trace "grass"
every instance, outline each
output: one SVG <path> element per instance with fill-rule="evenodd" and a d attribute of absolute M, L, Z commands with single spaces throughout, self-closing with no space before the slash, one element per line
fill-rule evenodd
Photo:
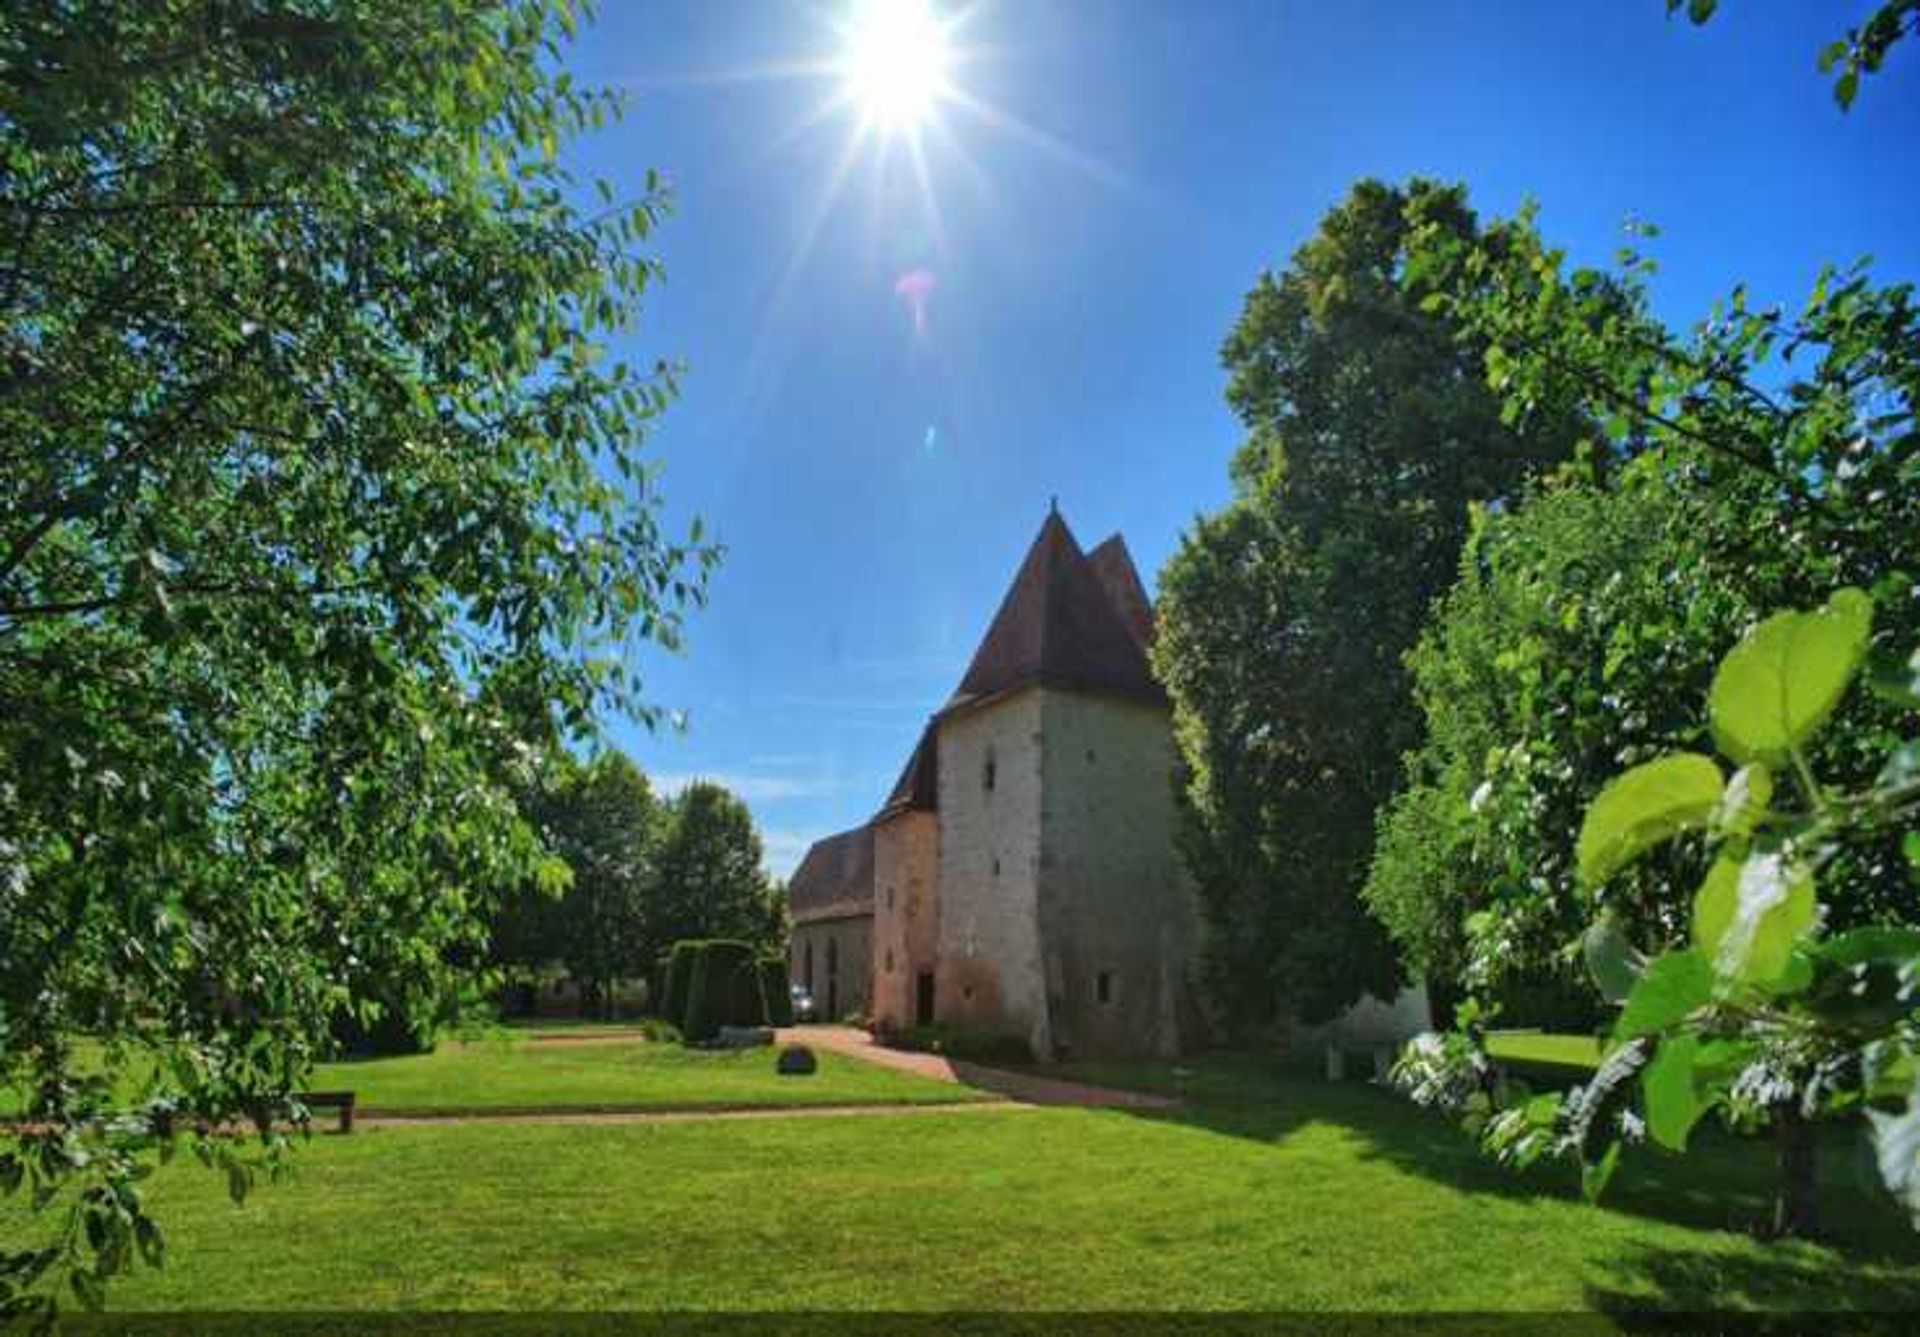
<path fill-rule="evenodd" d="M 651 1111 L 770 1108 L 848 1104 L 942 1104 L 985 1099 L 983 1092 L 861 1062 L 816 1047 L 817 1073 L 807 1077 L 783 1077 L 775 1072 L 775 1049 L 699 1050 L 638 1039 L 630 1031 L 564 1025 L 497 1029 L 475 1038 L 446 1041 L 429 1054 L 325 1063 L 314 1068 L 308 1090 L 354 1090 L 359 1113 L 366 1115 L 457 1115 L 469 1113 Z M 0 1117 L 21 1107 L 20 1092 L 0 1092 Z"/>
<path fill-rule="evenodd" d="M 1232 1058 L 1191 1065 L 1089 1065 L 1069 1075 L 1186 1093 L 1189 1105 L 1173 1113 L 1068 1110 L 613 1126 L 421 1125 L 315 1138 L 298 1153 L 294 1183 L 263 1188 L 235 1209 L 216 1176 L 178 1162 L 152 1180 L 152 1196 L 170 1230 L 171 1262 L 115 1289 L 113 1305 L 132 1308 L 363 1309 L 1085 1310 L 1262 1309 L 1361 1311 L 1920 1307 L 1920 1247 L 1902 1219 L 1831 1176 L 1826 1203 L 1833 1243 L 1761 1245 L 1736 1228 L 1764 1211 L 1769 1179 L 1762 1147 L 1715 1138 L 1685 1163 L 1648 1154 L 1631 1157 L 1605 1207 L 1582 1204 L 1567 1173 L 1514 1176 L 1483 1160 L 1450 1125 L 1377 1088 L 1285 1074 L 1258 1060 Z M 21 1208 L 0 1204 L 0 1250 L 20 1235 Z"/>
<path fill-rule="evenodd" d="M 311 1078 L 312 1089 L 352 1089 L 366 1114 L 453 1114 L 473 1112 L 714 1109 L 846 1104 L 932 1104 L 981 1099 L 981 1093 L 815 1049 L 819 1070 L 809 1078 L 777 1075 L 774 1049 L 698 1050 L 570 1029 L 559 1031 L 517 1031 L 470 1042 L 446 1044 L 426 1055 L 321 1064 Z M 555 1034 L 573 1038 L 541 1039 Z"/>

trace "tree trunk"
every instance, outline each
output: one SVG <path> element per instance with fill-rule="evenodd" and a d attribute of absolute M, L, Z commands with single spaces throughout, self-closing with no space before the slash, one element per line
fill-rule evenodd
<path fill-rule="evenodd" d="M 1776 1235 L 1809 1237 L 1818 1233 L 1818 1203 L 1814 1127 L 1793 1104 L 1775 1106 L 1774 1129 L 1780 1172 L 1780 1182 L 1775 1208 L 1774 1231 Z"/>

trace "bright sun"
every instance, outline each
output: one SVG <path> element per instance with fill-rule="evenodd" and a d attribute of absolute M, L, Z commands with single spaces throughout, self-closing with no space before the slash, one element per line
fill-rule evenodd
<path fill-rule="evenodd" d="M 886 131 L 912 131 L 924 121 L 946 91 L 949 50 L 947 29 L 936 19 L 927 0 L 857 0 L 846 29 L 846 42 L 840 64 L 847 94 L 869 124 Z"/>

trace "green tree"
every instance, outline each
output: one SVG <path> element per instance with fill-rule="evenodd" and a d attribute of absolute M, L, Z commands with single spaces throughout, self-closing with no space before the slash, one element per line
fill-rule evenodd
<path fill-rule="evenodd" d="M 504 903 L 493 927 L 495 960 L 533 966 L 559 962 L 582 988 L 589 1003 L 611 1010 L 617 981 L 643 976 L 651 969 L 657 944 L 648 936 L 648 910 L 658 883 L 655 867 L 667 815 L 642 772 L 623 753 L 607 750 L 584 764 L 561 764 L 532 802 L 530 816 L 545 845 L 569 870 L 568 886 L 558 898 L 537 886 L 527 886 Z"/>
<path fill-rule="evenodd" d="M 1578 935 L 1603 908 L 1619 916 L 1649 947 L 1685 935 L 1686 907 L 1671 891 L 1703 874 L 1703 850 L 1681 844 L 1604 887 L 1583 887 L 1575 874 L 1575 834 L 1594 793 L 1622 765 L 1703 739 L 1699 703 L 1724 648 L 1766 610 L 1816 604 L 1842 585 L 1873 592 L 1889 642 L 1920 635 L 1920 609 L 1909 594 L 1920 560 L 1920 451 L 1912 412 L 1920 390 L 1920 315 L 1908 286 L 1874 287 L 1863 270 L 1824 274 L 1800 313 L 1754 308 L 1741 290 L 1683 337 L 1646 314 L 1650 261 L 1629 250 L 1616 273 L 1573 269 L 1538 237 L 1530 213 L 1488 228 L 1498 246 L 1470 244 L 1438 228 L 1414 242 L 1414 264 L 1440 307 L 1485 351 L 1485 372 L 1510 419 L 1523 420 L 1542 403 L 1582 403 L 1609 469 L 1600 477 L 1569 475 L 1486 521 L 1410 662 L 1428 731 L 1409 763 L 1408 787 L 1384 816 L 1367 897 L 1403 945 L 1483 993 L 1516 970 L 1544 966 L 1579 980 Z M 1837 928 L 1912 916 L 1885 837 L 1842 837 L 1823 884 Z M 1815 759 L 1843 787 L 1865 786 L 1901 727 L 1890 708 L 1866 695 L 1851 701 Z"/>
<path fill-rule="evenodd" d="M 1920 0 L 1882 0 L 1859 25 L 1852 27 L 1822 49 L 1817 60 L 1820 72 L 1834 76 L 1833 96 L 1843 110 L 1850 109 L 1857 95 L 1861 76 L 1878 72 L 1891 48 L 1900 41 L 1920 31 Z M 1695 25 L 1707 23 L 1718 11 L 1718 0 L 1665 0 L 1668 16 L 1684 10 Z"/>
<path fill-rule="evenodd" d="M 1429 229 L 1473 241 L 1480 230 L 1460 191 L 1417 181 L 1403 190 L 1365 181 L 1329 215 L 1283 273 L 1262 275 L 1223 351 L 1230 403 L 1248 431 L 1232 466 L 1236 497 L 1223 512 L 1199 520 L 1163 573 L 1155 665 L 1173 700 L 1177 734 L 1189 774 L 1182 841 L 1210 922 L 1204 967 L 1208 991 L 1231 1024 L 1260 1024 L 1282 1012 L 1323 1020 L 1367 991 L 1391 996 L 1399 973 L 1385 936 L 1357 900 L 1372 848 L 1375 810 L 1396 788 L 1401 754 L 1419 738 L 1401 658 L 1417 636 L 1429 603 L 1451 581 L 1474 502 L 1509 496 L 1575 446 L 1578 421 L 1548 412 L 1507 423 L 1479 374 L 1481 354 L 1445 317 L 1425 311 L 1407 266 L 1409 238 Z"/>
<path fill-rule="evenodd" d="M 637 708 L 640 643 L 670 640 L 713 552 L 663 535 L 641 439 L 673 383 L 606 357 L 606 340 L 631 326 L 654 263 L 637 253 L 663 202 L 650 176 L 583 209 L 558 149 L 617 109 L 615 98 L 573 86 L 555 56 L 575 25 L 571 6 L 534 0 L 389 5 L 25 0 L 0 21 L 0 783 L 0 1086 L 31 1091 L 27 1121 L 8 1124 L 0 1188 L 29 1197 L 45 1239 L 0 1259 L 0 1305 L 47 1309 L 58 1286 L 93 1304 L 112 1275 L 163 1250 L 137 1181 L 144 1163 L 185 1131 L 240 1195 L 334 1018 L 444 996 L 449 970 L 479 948 L 484 905 L 501 887 L 556 872 L 511 800 L 540 751 L 590 731 L 598 710 Z M 76 1059 L 77 1033 L 99 1038 L 103 1067 Z M 257 1142 L 207 1131 L 257 1119 Z"/>
<path fill-rule="evenodd" d="M 1513 418 L 1544 397 L 1580 396 L 1618 465 L 1611 491 L 1566 508 L 1555 499 L 1529 501 L 1493 543 L 1493 576 L 1465 575 L 1424 650 L 1435 696 L 1491 654 L 1496 681 L 1466 689 L 1499 740 L 1475 769 L 1464 740 L 1416 761 L 1415 788 L 1473 782 L 1463 881 L 1441 891 L 1456 909 L 1479 904 L 1463 924 L 1468 978 L 1485 978 L 1544 944 L 1584 958 L 1598 995 L 1620 1007 L 1599 1072 L 1563 1101 L 1502 1082 L 1478 1050 L 1478 1009 L 1455 1037 L 1420 1047 L 1406 1065 L 1416 1089 L 1447 1101 L 1464 1090 L 1472 1126 L 1498 1155 L 1521 1162 L 1551 1151 L 1580 1155 L 1596 1191 L 1612 1168 L 1633 1104 L 1656 1145 L 1683 1152 L 1690 1126 L 1711 1109 L 1739 1127 L 1771 1121 L 1781 1142 L 1783 1188 L 1776 1226 L 1800 1231 L 1815 1222 L 1809 1119 L 1875 1105 L 1881 1167 L 1890 1187 L 1919 1202 L 1920 1098 L 1900 1093 L 1914 1050 L 1917 883 L 1914 643 L 1920 639 L 1920 430 L 1920 315 L 1910 285 L 1874 286 L 1863 269 L 1823 273 L 1799 313 L 1754 307 L 1740 290 L 1683 337 L 1646 317 L 1642 289 L 1651 264 L 1629 251 L 1615 275 L 1568 269 L 1521 216 L 1496 252 L 1438 231 L 1414 241 L 1415 265 L 1434 287 L 1432 302 L 1485 344 L 1487 375 Z M 1610 566 L 1568 578 L 1584 554 L 1604 555 L 1609 541 L 1577 519 L 1584 506 L 1597 524 L 1648 533 L 1651 551 L 1615 553 Z M 1383 865 L 1409 855 L 1388 817 Z M 1413 868 L 1390 876 L 1401 915 Z M 1770 601 L 1805 610 L 1748 622 Z M 1847 690 L 1865 663 L 1878 693 Z M 1437 793 L 1412 806 L 1447 808 Z"/>
<path fill-rule="evenodd" d="M 677 941 L 689 939 L 739 939 L 763 948 L 777 947 L 784 938 L 781 905 L 774 885 L 763 868 L 763 847 L 746 804 L 724 787 L 707 781 L 690 784 L 670 802 L 656 864 L 656 880 L 647 911 L 647 937 L 655 955 Z"/>

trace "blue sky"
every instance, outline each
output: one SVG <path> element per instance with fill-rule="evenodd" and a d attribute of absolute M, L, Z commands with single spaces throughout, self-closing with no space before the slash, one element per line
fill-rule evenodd
<path fill-rule="evenodd" d="M 683 393 L 651 438 L 674 527 L 698 513 L 729 550 L 679 655 L 650 650 L 642 665 L 653 701 L 687 716 L 682 731 L 614 724 L 613 737 L 665 786 L 708 775 L 734 787 L 753 805 L 776 873 L 789 872 L 809 840 L 864 820 L 885 794 L 927 715 L 949 694 L 1054 495 L 1084 545 L 1122 530 L 1149 584 L 1194 516 L 1221 503 L 1238 427 L 1224 406 L 1217 351 L 1258 271 L 1279 266 L 1358 177 L 1464 180 L 1482 213 L 1504 214 L 1534 195 L 1545 233 L 1586 263 L 1610 257 L 1629 218 L 1659 223 L 1660 311 L 1687 323 L 1741 279 L 1759 299 L 1798 303 L 1822 262 L 1872 255 L 1879 278 L 1920 278 L 1920 49 L 1899 48 L 1843 116 L 1813 60 L 1870 3 L 1733 2 L 1705 29 L 1664 19 L 1662 3 L 1163 3 L 1027 0 L 938 8 L 958 18 L 951 80 L 966 96 L 942 106 L 923 134 L 924 178 L 899 136 L 860 139 L 851 107 L 820 111 L 841 85 L 818 69 L 842 44 L 834 0 L 603 0 L 599 20 L 567 57 L 577 78 L 627 87 L 634 101 L 622 125 L 578 146 L 577 165 L 635 187 L 650 166 L 674 182 L 676 210 L 650 248 L 668 269 L 625 353 L 685 363 Z M 926 310 L 918 324 L 900 280 L 914 273 Z"/>

